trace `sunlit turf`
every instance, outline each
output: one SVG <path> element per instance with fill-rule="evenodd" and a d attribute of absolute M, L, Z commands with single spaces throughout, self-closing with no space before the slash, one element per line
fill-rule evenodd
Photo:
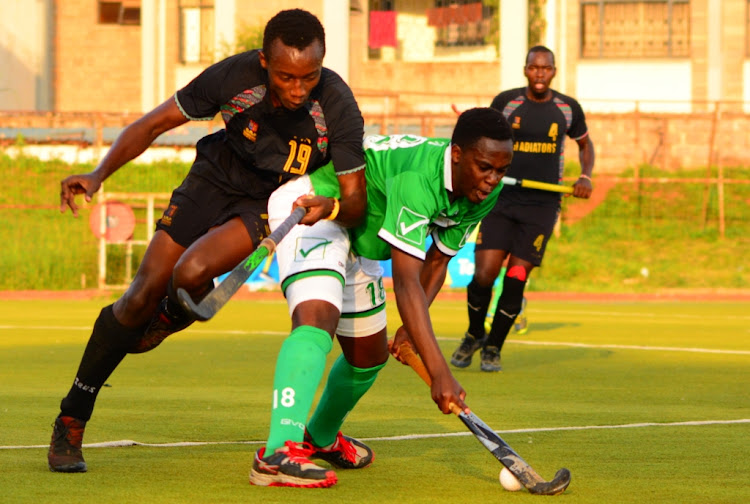
<path fill-rule="evenodd" d="M 369 440 L 377 455 L 373 467 L 359 471 L 338 471 L 339 484 L 328 490 L 257 488 L 246 482 L 252 456 L 267 435 L 273 370 L 278 349 L 290 325 L 281 296 L 264 301 L 233 301 L 211 322 L 195 325 L 148 354 L 128 356 L 104 387 L 83 441 L 87 444 L 131 439 L 143 443 L 207 442 L 202 446 L 85 448 L 89 473 L 72 475 L 50 473 L 46 466 L 46 447 L 59 403 L 70 385 L 94 320 L 105 301 L 1 301 L 0 314 L 0 445 L 25 447 L 0 449 L 0 503 L 31 503 L 50 499 L 89 502 L 241 503 L 338 502 L 529 502 L 550 498 L 503 491 L 496 479 L 501 466 L 453 416 L 442 415 L 431 400 L 428 389 L 410 369 L 392 360 L 344 425 L 345 433 Z M 503 352 L 504 373 L 482 374 L 476 364 L 453 373 L 467 391 L 467 404 L 545 477 L 551 478 L 559 467 L 568 467 L 574 476 L 570 489 L 556 499 L 573 503 L 736 503 L 750 501 L 747 475 L 750 470 L 750 317 L 747 303 L 677 302 L 645 303 L 531 301 L 528 308 L 530 332 L 523 336 L 511 334 Z M 447 358 L 466 329 L 465 304 L 438 300 L 432 310 L 435 329 Z M 388 303 L 391 332 L 398 326 L 395 303 Z M 450 436 L 402 438 L 398 436 L 445 434 Z M 335 345 L 328 364 L 339 354 Z"/>

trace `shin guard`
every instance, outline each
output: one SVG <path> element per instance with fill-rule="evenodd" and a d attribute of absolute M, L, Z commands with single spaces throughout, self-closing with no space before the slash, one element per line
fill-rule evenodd
<path fill-rule="evenodd" d="M 316 446 L 327 446 L 333 443 L 347 415 L 355 406 L 359 400 L 370 388 L 374 382 L 379 371 L 384 367 L 386 363 L 370 368 L 358 368 L 350 365 L 342 353 L 334 363 L 329 374 L 326 386 L 314 413 L 307 426 L 308 433 Z"/>

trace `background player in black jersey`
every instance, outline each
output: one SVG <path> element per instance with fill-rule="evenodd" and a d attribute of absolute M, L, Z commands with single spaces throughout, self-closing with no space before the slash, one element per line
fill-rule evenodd
<path fill-rule="evenodd" d="M 174 191 L 130 287 L 115 303 L 104 308 L 97 319 L 70 391 L 62 401 L 60 415 L 56 418 L 48 456 L 49 469 L 60 472 L 85 472 L 87 467 L 81 452 L 83 430 L 91 416 L 98 391 L 126 355 L 151 350 L 168 335 L 194 322 L 181 308 L 174 295 L 178 287 L 186 289 L 194 299 L 203 297 L 212 287 L 212 279 L 231 269 L 252 252 L 267 232 L 267 203 L 269 195 L 285 181 L 310 172 L 331 161 L 335 164 L 341 193 L 337 222 L 347 227 L 358 223 L 364 214 L 366 199 L 362 142 L 365 124 L 350 89 L 337 74 L 321 66 L 325 52 L 325 32 L 317 17 L 303 10 L 297 9 L 278 12 L 265 27 L 262 50 L 253 50 L 230 57 L 209 67 L 172 97 L 124 129 L 95 170 L 88 174 L 72 175 L 61 182 L 61 212 L 69 207 L 74 215 L 78 214 L 74 196 L 82 193 L 89 202 L 104 180 L 144 151 L 161 134 L 191 120 L 209 120 L 221 112 L 226 128 L 203 138 L 196 145 L 196 159 L 182 184 Z M 310 224 L 333 213 L 334 201 L 325 197 L 312 205 L 302 222 Z"/>
<path fill-rule="evenodd" d="M 496 205 L 480 226 L 475 249 L 475 273 L 467 289 L 469 327 L 461 344 L 452 355 L 451 364 L 462 368 L 470 365 L 474 353 L 482 347 L 480 370 L 491 372 L 501 371 L 500 354 L 504 341 L 522 307 L 525 286 L 532 268 L 540 265 L 549 239 L 559 215 L 561 194 L 505 185 Z M 545 46 L 535 46 L 528 51 L 524 73 L 529 84 L 525 87 L 504 91 L 494 98 L 491 107 L 501 111 L 511 125 L 514 135 L 514 156 L 507 176 L 559 184 L 563 174 L 563 148 L 566 134 L 578 143 L 581 174 L 573 186 L 573 197 L 590 198 L 592 191 L 591 175 L 594 165 L 594 147 L 588 132 L 583 111 L 577 100 L 549 88 L 556 72 L 554 54 Z M 491 328 L 486 336 L 484 327 L 485 318 L 492 296 L 492 287 L 506 258 L 507 267 Z"/>

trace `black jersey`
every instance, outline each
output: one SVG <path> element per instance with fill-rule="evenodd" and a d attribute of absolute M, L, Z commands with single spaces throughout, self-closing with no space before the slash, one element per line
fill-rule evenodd
<path fill-rule="evenodd" d="M 175 94 L 175 101 L 186 118 L 193 120 L 210 120 L 220 112 L 225 124 L 225 129 L 202 138 L 196 146 L 198 153 L 207 159 L 211 165 L 194 166 L 198 174 L 213 180 L 228 190 L 246 192 L 254 197 L 267 196 L 284 181 L 312 171 L 332 160 L 337 173 L 356 171 L 364 166 L 362 143 L 364 132 L 364 121 L 349 86 L 333 71 L 323 67 L 320 83 L 313 89 L 305 106 L 293 111 L 282 107 L 274 107 L 268 88 L 268 72 L 260 65 L 259 50 L 252 50 L 225 59 L 207 68 L 191 82 Z"/>
<path fill-rule="evenodd" d="M 511 125 L 514 139 L 514 150 L 512 162 L 506 174 L 510 177 L 535 180 L 556 184 L 560 183 L 563 173 L 565 135 L 577 140 L 586 136 L 588 132 L 583 111 L 579 103 L 575 99 L 552 90 L 553 98 L 545 102 L 536 102 L 528 99 L 526 95 L 526 87 L 504 91 L 496 96 L 492 102 L 491 107 L 501 111 Z M 513 186 L 504 186 L 499 199 L 518 204 L 552 206 L 559 206 L 562 194 Z"/>

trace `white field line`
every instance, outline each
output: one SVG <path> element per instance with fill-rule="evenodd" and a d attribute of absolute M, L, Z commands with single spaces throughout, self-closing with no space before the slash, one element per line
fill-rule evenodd
<path fill-rule="evenodd" d="M 269 331 L 255 330 L 251 331 L 239 330 L 226 330 L 204 329 L 197 329 L 191 328 L 186 330 L 187 332 L 213 334 L 236 335 L 261 334 L 262 335 L 288 335 L 288 332 L 278 331 Z M 42 326 L 8 325 L 0 325 L 0 330 L 60 330 L 83 331 L 92 331 L 92 326 Z"/>
<path fill-rule="evenodd" d="M 666 423 L 650 422 L 644 422 L 628 424 L 549 427 L 502 430 L 494 430 L 499 434 L 551 432 L 613 429 L 621 429 L 655 427 L 672 427 L 750 424 L 750 419 L 737 419 L 733 420 L 714 420 L 671 422 Z M 164 448 L 222 445 L 263 445 L 266 440 L 250 441 L 229 441 L 195 442 L 151 443 L 144 443 L 132 440 L 119 440 L 115 441 L 83 444 L 83 448 L 102 448 L 138 446 Z M 423 434 L 415 434 L 381 437 L 357 438 L 363 441 L 391 441 L 414 440 L 436 438 L 471 436 L 472 432 L 460 432 Z M 49 448 L 49 444 L 39 445 L 0 446 L 0 450 Z"/>
<path fill-rule="evenodd" d="M 667 351 L 720 354 L 750 355 L 750 350 L 731 350 L 703 348 L 681 347 L 644 346 L 630 345 L 608 344 L 596 344 L 569 342 L 545 341 L 534 341 L 526 340 L 508 339 L 507 342 L 524 345 L 551 346 L 562 346 L 586 348 L 607 348 L 629 350 L 658 351 Z M 455 338 L 448 338 L 436 337 L 440 341 L 459 341 Z"/>
<path fill-rule="evenodd" d="M 552 346 L 562 346 L 588 348 L 603 348 L 633 350 L 656 351 L 690 352 L 697 353 L 730 354 L 737 355 L 750 355 L 750 351 L 744 350 L 735 350 L 713 349 L 702 348 L 680 347 L 641 346 L 631 345 L 607 344 L 592 344 L 569 342 L 556 342 L 534 341 L 509 339 L 508 342 L 525 345 Z"/>
<path fill-rule="evenodd" d="M 709 319 L 732 320 L 750 320 L 750 316 L 736 315 L 713 315 L 709 313 L 691 314 L 674 314 L 646 313 L 638 312 L 634 313 L 618 312 L 593 311 L 589 310 L 553 310 L 541 309 L 536 312 L 543 314 L 583 315 L 590 316 L 595 315 L 611 317 L 633 317 L 635 316 L 644 318 L 665 319 L 668 321 L 672 319 L 684 319 L 705 320 Z"/>
<path fill-rule="evenodd" d="M 549 314 L 562 315 L 606 316 L 607 317 L 622 317 L 629 318 L 636 317 L 654 319 L 663 319 L 667 321 L 674 319 L 701 320 L 719 319 L 720 320 L 750 320 L 750 315 L 715 315 L 711 313 L 675 314 L 669 314 L 642 312 L 624 312 L 610 311 L 588 310 L 565 310 L 545 309 L 533 309 L 532 315 L 545 315 Z M 462 305 L 458 306 L 449 305 L 440 307 L 440 311 L 466 311 L 466 307 Z"/>
<path fill-rule="evenodd" d="M 508 342 L 525 345 L 550 346 L 563 346 L 585 348 L 605 348 L 629 350 L 658 351 L 669 351 L 716 354 L 750 355 L 750 350 L 731 350 L 687 347 L 671 347 L 604 344 L 594 344 L 570 342 L 542 341 L 536 341 L 509 339 Z M 203 334 L 230 335 L 250 335 L 255 334 L 277 336 L 286 336 L 289 332 L 277 331 L 265 331 L 255 330 L 251 331 L 237 330 L 197 329 L 189 328 L 187 332 Z M 80 330 L 90 331 L 91 327 L 75 326 L 32 326 L 0 325 L 0 330 Z M 461 339 L 437 337 L 438 341 L 458 341 Z"/>

